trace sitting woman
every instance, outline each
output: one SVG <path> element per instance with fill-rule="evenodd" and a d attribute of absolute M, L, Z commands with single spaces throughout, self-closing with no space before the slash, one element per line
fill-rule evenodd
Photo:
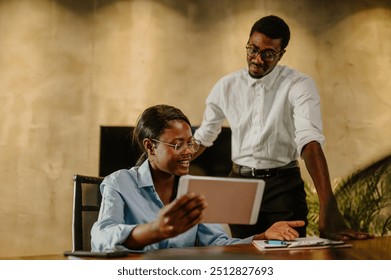
<path fill-rule="evenodd" d="M 249 243 L 254 239 L 270 239 L 291 240 L 298 237 L 298 233 L 293 227 L 303 226 L 305 221 L 283 221 L 273 224 L 266 232 L 244 239 L 230 238 L 220 225 L 208 224 L 202 224 L 203 212 L 207 205 L 203 196 L 191 193 L 176 199 L 176 193 L 179 176 L 188 174 L 191 159 L 200 146 L 192 136 L 191 126 L 187 117 L 177 108 L 166 105 L 158 105 L 146 109 L 139 118 L 135 128 L 133 138 L 138 144 L 143 153 L 136 166 L 128 170 L 120 170 L 106 177 L 101 185 L 102 201 L 99 217 L 91 230 L 92 240 L 92 251 L 121 250 L 144 251 L 176 247 L 185 247 Z"/>

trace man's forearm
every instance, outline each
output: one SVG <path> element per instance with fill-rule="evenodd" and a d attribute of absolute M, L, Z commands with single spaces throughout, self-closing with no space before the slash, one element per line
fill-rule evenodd
<path fill-rule="evenodd" d="M 307 144 L 303 149 L 302 153 L 302 157 L 305 161 L 306 167 L 312 179 L 318 194 L 321 208 L 327 207 L 329 203 L 335 203 L 335 198 L 331 186 L 330 177 L 328 169 L 327 162 L 322 149 L 318 142 L 313 141 Z"/>

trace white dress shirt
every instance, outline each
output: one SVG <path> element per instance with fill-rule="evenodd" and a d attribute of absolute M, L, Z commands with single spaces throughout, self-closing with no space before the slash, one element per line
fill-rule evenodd
<path fill-rule="evenodd" d="M 255 79 L 250 76 L 247 69 L 243 69 L 225 76 L 216 83 L 206 100 L 206 106 L 202 124 L 196 131 L 194 136 L 206 147 L 211 146 L 221 130 L 224 120 L 227 119 L 232 132 L 232 161 L 237 164 L 259 169 L 280 167 L 298 158 L 304 145 L 312 141 L 316 141 L 323 145 L 324 139 L 322 132 L 322 122 L 320 108 L 320 100 L 315 83 L 310 77 L 286 66 L 277 65 L 269 74 L 260 79 Z"/>

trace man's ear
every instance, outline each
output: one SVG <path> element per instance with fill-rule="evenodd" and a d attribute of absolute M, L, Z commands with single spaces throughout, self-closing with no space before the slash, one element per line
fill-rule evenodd
<path fill-rule="evenodd" d="M 279 62 L 285 53 L 287 51 L 284 49 L 279 55 L 279 60 L 278 58 Z"/>

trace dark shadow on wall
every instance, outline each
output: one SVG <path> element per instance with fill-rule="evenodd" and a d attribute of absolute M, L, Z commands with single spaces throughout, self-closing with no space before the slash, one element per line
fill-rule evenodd
<path fill-rule="evenodd" d="M 269 1 L 277 4 L 274 6 L 278 9 L 277 13 L 273 9 L 274 5 L 269 4 L 264 0 L 221 0 L 217 1 L 203 0 L 143 0 L 143 1 L 166 6 L 187 18 L 202 25 L 208 24 L 209 29 L 215 24 L 238 12 L 245 13 L 250 10 L 271 10 L 267 13 L 259 14 L 259 18 L 268 14 L 287 15 L 301 23 L 303 27 L 310 28 L 307 18 L 299 16 L 296 18 L 292 13 L 292 6 L 291 0 L 287 0 Z M 326 23 L 332 19 L 334 24 L 358 12 L 369 9 L 380 8 L 391 9 L 391 1 L 387 0 L 348 0 L 344 1 L 336 0 L 303 0 L 297 6 L 310 17 L 316 16 L 319 22 Z M 72 11 L 79 14 L 87 14 L 118 2 L 134 2 L 134 0 L 57 0 L 52 1 L 63 6 Z M 243 27 L 248 29 L 251 27 Z"/>
<path fill-rule="evenodd" d="M 85 14 L 89 14 L 97 10 L 97 9 L 105 7 L 105 6 L 113 4 L 120 1 L 121 0 L 53 0 L 53 2 L 60 5 L 77 14 L 83 15 Z"/>

